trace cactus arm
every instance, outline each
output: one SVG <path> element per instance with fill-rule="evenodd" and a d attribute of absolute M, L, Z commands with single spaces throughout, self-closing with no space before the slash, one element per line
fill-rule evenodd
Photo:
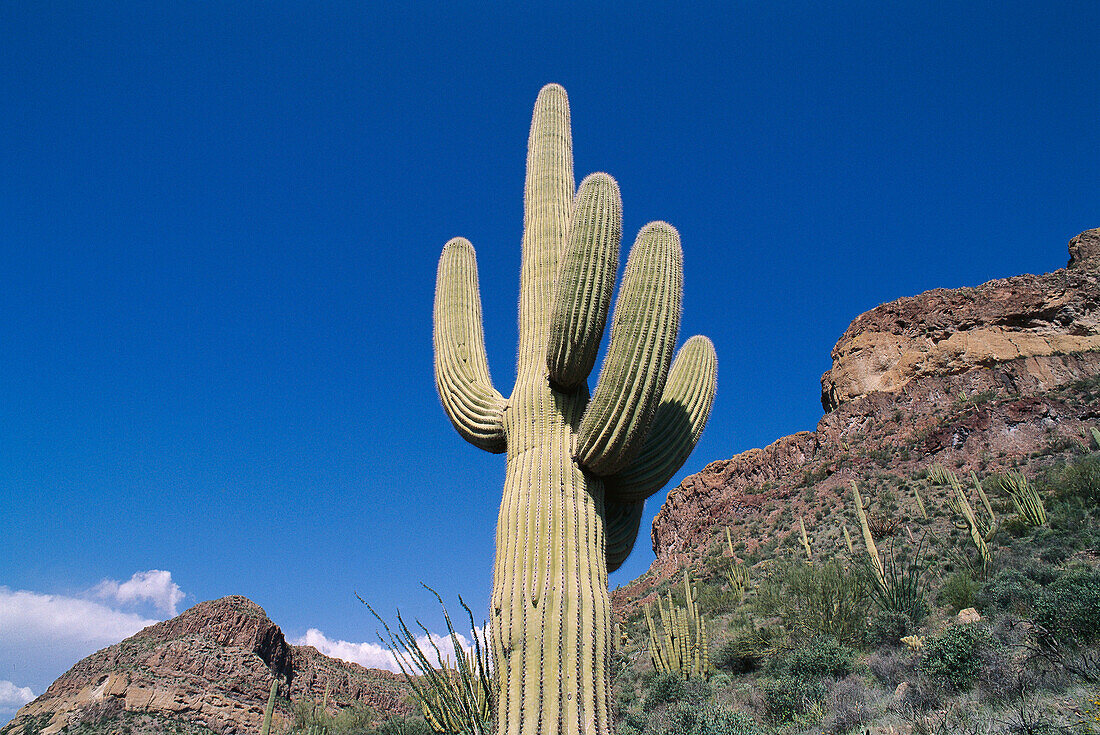
<path fill-rule="evenodd" d="M 716 388 L 717 361 L 713 345 L 705 336 L 694 336 L 681 348 L 674 361 L 647 439 L 639 456 L 622 471 L 605 479 L 607 496 L 622 502 L 642 501 L 660 490 L 682 466 L 693 450 L 706 424 L 713 404 Z"/>
<path fill-rule="evenodd" d="M 594 365 L 605 325 L 615 281 L 622 227 L 622 206 L 618 185 L 608 174 L 596 173 L 583 179 L 573 206 L 566 245 L 559 264 L 550 324 L 550 339 L 547 358 L 550 381 L 567 390 L 572 390 L 584 383 Z"/>
<path fill-rule="evenodd" d="M 606 551 L 607 570 L 612 573 L 623 564 L 631 552 L 639 531 L 645 502 L 623 502 L 605 501 Z"/>
<path fill-rule="evenodd" d="M 484 344 L 475 252 L 471 244 L 465 238 L 454 238 L 446 244 L 439 262 L 434 307 L 434 344 L 436 385 L 445 411 L 460 435 L 472 444 L 489 452 L 498 453 L 507 450 L 503 424 L 504 398 L 492 387 Z"/>
<path fill-rule="evenodd" d="M 622 470 L 642 450 L 665 385 L 679 327 L 682 292 L 682 256 L 678 232 L 665 222 L 653 222 L 641 230 L 631 251 L 614 312 L 610 343 L 594 393 L 578 428 L 576 460 L 596 475 L 607 476 Z"/>
<path fill-rule="evenodd" d="M 519 370 L 532 369 L 544 370 L 549 336 L 550 313 L 559 261 L 565 246 L 565 238 L 574 199 L 574 185 L 569 104 L 565 90 L 558 84 L 548 84 L 541 89 L 536 101 L 529 133 L 524 196 L 524 230 L 522 246 L 519 315 Z"/>

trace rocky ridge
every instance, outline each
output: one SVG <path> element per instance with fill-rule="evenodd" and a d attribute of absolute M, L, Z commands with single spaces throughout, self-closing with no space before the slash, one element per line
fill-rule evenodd
<path fill-rule="evenodd" d="M 833 367 L 822 376 L 822 404 L 826 411 L 814 431 L 803 431 L 728 459 L 713 462 L 671 491 L 653 523 L 651 537 L 656 559 L 648 573 L 612 595 L 618 611 L 628 615 L 679 568 L 695 565 L 708 554 L 723 553 L 722 528 L 731 527 L 744 555 L 761 545 L 791 539 L 800 514 L 819 518 L 847 505 L 851 480 L 873 494 L 880 487 L 901 488 L 936 461 L 963 473 L 987 473 L 1025 463 L 1035 468 L 1081 448 L 1100 414 L 1100 228 L 1071 239 L 1069 265 L 1052 273 L 997 279 L 973 288 L 938 289 L 881 305 L 855 318 L 832 350 Z"/>
<path fill-rule="evenodd" d="M 271 682 L 278 677 L 284 684 L 276 711 L 277 720 L 288 720 L 295 702 L 322 702 L 327 685 L 330 707 L 334 710 L 365 703 L 383 717 L 410 713 L 406 699 L 411 692 L 400 676 L 324 656 L 311 646 L 291 646 L 261 607 L 244 597 L 232 596 L 197 604 L 179 616 L 148 627 L 129 638 L 86 657 L 58 679 L 41 696 L 24 706 L 0 733 L 20 733 L 29 721 L 44 725 L 40 735 L 51 735 L 67 727 L 113 719 L 124 713 L 141 713 L 194 724 L 219 734 L 259 732 Z"/>

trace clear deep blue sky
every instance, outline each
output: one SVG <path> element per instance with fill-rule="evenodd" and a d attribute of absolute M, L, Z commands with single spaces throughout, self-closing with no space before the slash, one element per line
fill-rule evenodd
<path fill-rule="evenodd" d="M 514 367 L 525 145 L 532 104 L 541 85 L 559 81 L 571 96 L 576 176 L 604 169 L 621 183 L 626 246 L 645 221 L 665 218 L 681 231 L 686 269 L 682 335 L 709 334 L 719 355 L 719 390 L 710 426 L 675 482 L 708 463 L 817 424 L 819 380 L 836 339 L 859 312 L 896 297 L 1064 266 L 1068 237 L 1100 223 L 1100 89 L 1096 40 L 1100 3 L 808 3 L 460 5 L 458 4 L 132 3 L 3 3 L 0 19 L 0 587 L 85 600 L 102 579 L 125 581 L 140 570 L 167 570 L 191 603 L 234 593 L 253 598 L 293 637 L 315 627 L 331 639 L 372 642 L 376 625 L 352 594 L 437 621 L 424 581 L 452 601 L 461 593 L 484 616 L 504 462 L 462 442 L 438 405 L 432 374 L 431 313 L 436 259 L 445 240 L 463 234 L 478 248 L 489 362 L 497 388 L 509 394 Z M 0 679 L 40 691 L 71 663 L 0 640 Z M 653 557 L 645 529 L 632 556 L 610 584 L 626 583 L 646 569 Z M 664 498 L 649 500 L 645 528 Z"/>

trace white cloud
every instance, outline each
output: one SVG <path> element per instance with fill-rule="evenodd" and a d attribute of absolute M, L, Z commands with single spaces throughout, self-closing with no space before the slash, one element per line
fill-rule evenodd
<path fill-rule="evenodd" d="M 156 622 L 134 613 L 123 612 L 93 601 L 66 596 L 42 594 L 29 591 L 13 591 L 6 587 L 0 587 L 0 644 L 13 644 L 21 642 L 37 642 L 55 644 L 67 642 L 100 646 L 115 643 Z"/>
<path fill-rule="evenodd" d="M 0 680 L 0 709 L 18 708 L 34 699 L 36 696 L 29 687 L 19 687 L 7 680 Z"/>
<path fill-rule="evenodd" d="M 362 665 L 368 668 L 384 669 L 395 672 L 401 671 L 394 656 L 386 647 L 376 643 L 358 643 L 339 640 L 330 640 L 319 629 L 311 628 L 303 636 L 291 641 L 295 645 L 305 645 L 312 646 L 325 655 Z M 432 632 L 430 642 L 428 636 L 417 637 L 417 643 L 433 664 L 437 661 L 435 651 L 431 645 L 432 641 L 446 660 L 455 661 L 454 647 L 449 636 L 441 636 Z M 463 635 L 458 634 L 459 647 L 467 651 L 473 649 L 473 642 Z"/>
<path fill-rule="evenodd" d="M 106 646 L 117 643 L 174 612 L 184 596 L 167 571 L 151 570 L 133 575 L 128 581 L 121 583 L 109 580 L 74 596 L 49 594 L 0 586 L 0 676 L 28 685 L 35 691 L 41 691 L 79 660 Z M 153 618 L 120 606 L 141 602 L 154 606 L 166 614 Z M 4 710 L 6 699 L 13 690 L 23 696 L 25 688 L 11 685 L 12 689 L 0 686 L 0 710 Z"/>
<path fill-rule="evenodd" d="M 159 570 L 150 570 L 136 573 L 127 581 L 121 583 L 116 580 L 104 580 L 92 590 L 99 597 L 112 600 L 124 605 L 142 601 L 149 601 L 159 610 L 171 617 L 177 616 L 177 605 L 184 599 L 185 595 L 177 584 L 173 582 L 169 571 Z"/>

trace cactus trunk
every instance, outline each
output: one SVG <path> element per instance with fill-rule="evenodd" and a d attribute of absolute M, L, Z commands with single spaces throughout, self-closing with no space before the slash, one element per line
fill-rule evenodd
<path fill-rule="evenodd" d="M 612 320 L 610 344 L 590 402 L 587 378 L 596 358 L 613 290 L 621 233 L 621 205 L 617 183 L 606 174 L 588 175 L 574 196 L 568 101 L 561 86 L 548 85 L 539 93 L 528 141 L 517 376 L 511 396 L 506 399 L 491 386 L 483 338 L 474 247 L 462 237 L 448 242 L 439 262 L 434 317 L 436 383 L 444 409 L 462 437 L 487 452 L 507 452 L 506 479 L 498 519 L 490 619 L 497 684 L 497 735 L 609 735 L 611 629 L 607 575 L 626 560 L 638 533 L 645 499 L 660 489 L 687 459 L 708 417 L 715 390 L 716 362 L 713 346 L 705 337 L 691 337 L 672 361 L 680 315 L 682 268 L 679 234 L 666 222 L 649 223 L 639 234 L 630 253 Z"/>
<path fill-rule="evenodd" d="M 531 735 L 609 732 L 608 704 L 611 689 L 606 665 L 611 652 L 610 609 L 604 553 L 604 493 L 602 481 L 584 471 L 571 459 L 570 450 L 584 405 L 584 395 L 555 393 L 544 381 L 521 375 L 505 418 L 509 447 L 505 486 L 498 521 L 491 607 L 491 631 L 498 678 L 498 732 Z"/>

